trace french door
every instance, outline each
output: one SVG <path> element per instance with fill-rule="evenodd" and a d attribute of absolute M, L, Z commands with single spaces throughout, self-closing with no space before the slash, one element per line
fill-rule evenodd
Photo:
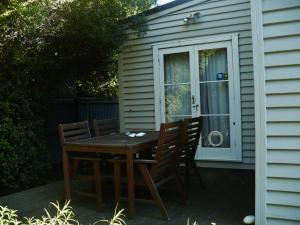
<path fill-rule="evenodd" d="M 241 130 L 240 126 L 241 120 L 240 116 L 239 83 L 239 74 L 235 73 L 234 68 L 232 41 L 223 41 L 214 43 L 166 48 L 159 50 L 160 97 L 160 114 L 162 122 L 168 122 L 180 120 L 191 117 L 203 116 L 203 129 L 196 156 L 196 159 L 201 160 L 236 161 L 241 161 Z"/>

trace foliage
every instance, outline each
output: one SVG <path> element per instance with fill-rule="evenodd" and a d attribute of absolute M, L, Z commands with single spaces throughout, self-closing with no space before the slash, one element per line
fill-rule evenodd
<path fill-rule="evenodd" d="M 20 219 L 17 214 L 17 211 L 10 209 L 7 207 L 0 206 L 0 224 L 3 225 L 12 225 L 12 224 L 16 225 L 20 224 L 25 225 L 70 225 L 75 224 L 79 225 L 81 223 L 75 219 L 75 215 L 73 210 L 71 206 L 70 207 L 70 202 L 66 202 L 64 206 L 61 208 L 58 202 L 49 204 L 56 210 L 54 214 L 49 213 L 49 211 L 45 209 L 45 215 L 41 217 L 41 219 L 33 217 Z M 122 225 L 126 225 L 124 218 L 123 209 L 118 211 L 116 206 L 116 208 L 112 219 L 108 220 L 101 220 L 97 221 L 93 224 Z"/>
<path fill-rule="evenodd" d="M 27 225 L 50 225 L 75 224 L 79 224 L 79 222 L 74 219 L 74 214 L 73 210 L 69 204 L 69 202 L 67 202 L 61 209 L 59 203 L 57 202 L 56 204 L 52 203 L 50 203 L 56 210 L 56 211 L 55 215 L 51 215 L 45 208 L 45 212 L 47 214 L 40 219 L 32 217 L 33 218 L 24 218 L 23 220 L 19 219 L 18 215 L 16 210 L 13 210 L 6 207 L 0 206 L 0 224 L 3 225 L 18 224 Z"/>
<path fill-rule="evenodd" d="M 50 203 L 51 206 L 53 206 L 56 212 L 52 215 L 45 209 L 46 215 L 39 219 L 34 217 L 30 218 L 26 218 L 20 219 L 17 214 L 17 210 L 13 210 L 8 208 L 9 207 L 4 207 L 0 205 L 0 225 L 12 225 L 12 224 L 16 225 L 20 224 L 25 225 L 70 225 L 75 224 L 80 225 L 79 221 L 75 219 L 75 215 L 73 210 L 71 206 L 70 207 L 70 202 L 66 202 L 62 209 L 57 201 L 56 203 Z M 93 225 L 99 224 L 116 225 L 126 225 L 125 219 L 125 215 L 123 213 L 124 209 L 120 210 L 116 207 L 112 218 L 108 220 L 102 220 L 96 221 Z M 194 222 L 193 225 L 198 225 L 197 222 Z M 188 218 L 187 225 L 190 225 Z M 216 223 L 211 223 L 211 225 L 216 225 Z"/>
<path fill-rule="evenodd" d="M 0 94 L 0 190 L 25 188 L 39 183 L 47 170 L 47 160 L 44 134 L 46 113 L 49 98 L 56 95 L 61 84 L 71 80 L 77 85 L 76 90 L 83 95 L 97 95 L 113 96 L 117 95 L 116 63 L 118 51 L 126 37 L 124 27 L 138 21 L 143 21 L 143 19 L 128 19 L 129 16 L 136 14 L 150 7 L 152 0 L 37 0 L 8 0 L 0 2 L 0 81 L 1 85 Z"/>
<path fill-rule="evenodd" d="M 112 218 L 109 220 L 100 220 L 100 222 L 104 222 L 110 225 L 126 225 L 126 223 L 124 219 L 125 215 L 123 213 L 124 209 L 117 211 L 117 207 L 116 207 Z"/>
<path fill-rule="evenodd" d="M 0 128 L 0 189 L 4 190 L 8 189 L 12 190 L 20 188 L 18 187 L 27 188 L 33 184 L 37 185 L 44 181 L 41 177 L 46 173 L 48 166 L 43 136 L 41 130 L 42 121 L 39 120 L 32 111 L 32 102 L 24 96 L 17 97 L 9 96 L 13 102 L 10 102 L 6 100 L 0 102 L 0 117 L 1 121 Z"/>
<path fill-rule="evenodd" d="M 41 10 L 36 11 L 35 7 L 26 10 L 14 1 L 5 12 L 3 10 L 0 19 L 0 81 L 1 85 L 0 94 L 0 190 L 27 188 L 34 184 L 38 184 L 43 181 L 41 178 L 46 171 L 47 167 L 47 163 L 43 132 L 43 119 L 41 116 L 43 112 L 43 108 L 41 104 L 43 100 L 39 86 L 31 72 L 34 66 L 32 62 L 32 53 L 37 45 L 38 45 L 33 33 L 36 28 L 35 24 L 40 18 L 42 13 Z"/>

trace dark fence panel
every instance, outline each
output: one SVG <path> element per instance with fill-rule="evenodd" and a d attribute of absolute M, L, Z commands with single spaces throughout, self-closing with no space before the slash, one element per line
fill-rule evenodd
<path fill-rule="evenodd" d="M 87 120 L 91 122 L 94 119 L 118 119 L 119 117 L 119 109 L 118 102 L 114 101 L 103 101 L 95 99 L 87 98 L 85 99 L 79 99 L 78 102 L 78 119 L 81 120 Z"/>
<path fill-rule="evenodd" d="M 54 163 L 61 161 L 61 149 L 58 136 L 58 129 L 57 127 L 59 123 L 69 123 L 87 120 L 90 122 L 90 128 L 92 128 L 92 119 L 119 119 L 119 110 L 118 101 L 105 100 L 96 98 L 57 98 L 52 101 L 50 108 L 50 111 L 47 118 L 46 123 L 47 144 L 49 151 L 50 160 Z"/>

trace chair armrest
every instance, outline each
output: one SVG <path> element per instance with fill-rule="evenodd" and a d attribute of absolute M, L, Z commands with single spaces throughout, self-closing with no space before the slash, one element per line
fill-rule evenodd
<path fill-rule="evenodd" d="M 149 164 L 153 164 L 158 162 L 155 160 L 148 160 L 138 159 L 134 159 L 134 163 L 138 163 Z M 126 163 L 126 159 L 116 159 L 118 158 L 114 159 L 106 160 L 108 161 L 114 163 L 112 162 Z"/>
<path fill-rule="evenodd" d="M 135 162 L 133 163 L 138 163 L 149 164 L 153 164 L 158 162 L 155 160 L 149 160 L 137 159 L 133 161 Z"/>
<path fill-rule="evenodd" d="M 113 158 L 106 161 L 113 163 L 116 162 L 122 163 L 126 163 L 126 159 Z"/>

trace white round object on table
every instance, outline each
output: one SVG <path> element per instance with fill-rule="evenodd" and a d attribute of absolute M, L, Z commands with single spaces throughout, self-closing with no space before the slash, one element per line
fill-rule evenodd
<path fill-rule="evenodd" d="M 246 224 L 254 224 L 255 220 L 255 217 L 253 215 L 249 215 L 247 216 L 243 219 L 243 222 Z"/>

